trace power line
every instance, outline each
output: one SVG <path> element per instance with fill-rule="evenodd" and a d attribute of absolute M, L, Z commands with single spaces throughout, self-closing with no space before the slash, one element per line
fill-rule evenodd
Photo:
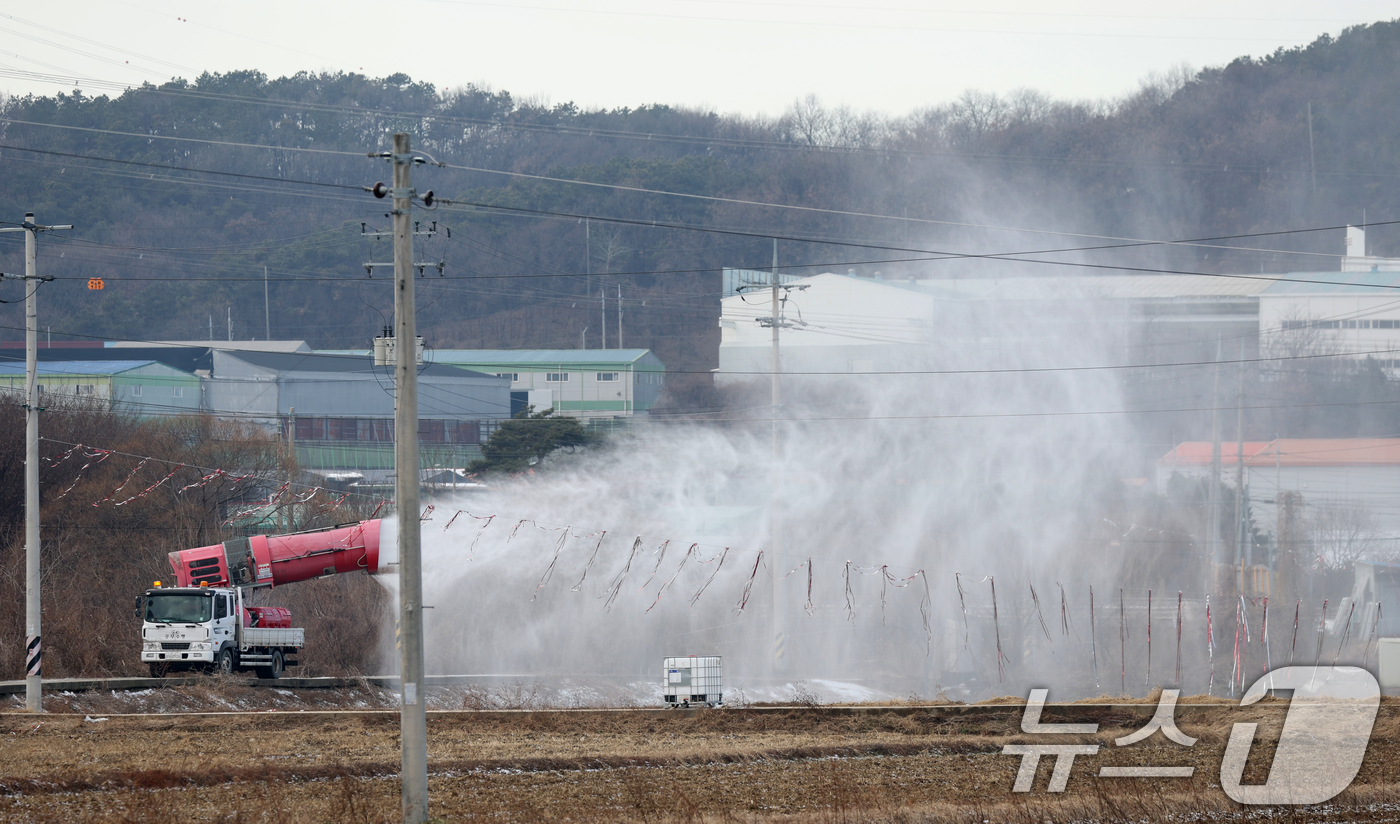
<path fill-rule="evenodd" d="M 399 110 L 364 108 L 272 98 L 259 98 L 187 88 L 181 89 L 165 87 L 131 89 L 129 84 L 88 80 L 89 85 L 172 97 L 231 102 L 353 116 L 374 115 L 392 118 L 404 118 L 495 129 L 597 139 L 632 140 L 648 143 L 676 143 L 696 146 L 872 157 L 878 159 L 916 158 L 970 160 L 1010 163 L 1039 162 L 1065 166 L 1149 168 L 1162 170 L 1240 174 L 1268 173 L 1283 176 L 1308 172 L 1246 165 L 1230 162 L 1220 163 L 1070 158 L 1039 155 L 1012 155 L 983 152 L 941 151 L 831 144 L 802 143 L 791 141 L 636 131 L 499 119 L 468 118 L 441 112 L 411 112 Z M 12 70 L 0 74 L 67 84 L 75 73 L 48 75 Z M 1328 172 L 1323 175 L 1339 177 L 1396 177 L 1399 173 L 1375 172 Z M 612 111 L 585 112 L 583 117 L 616 116 Z"/>
<path fill-rule="evenodd" d="M 148 168 L 152 168 L 254 180 L 357 191 L 361 191 L 363 187 L 347 184 L 339 184 L 271 176 L 201 169 L 150 162 L 121 159 L 44 149 L 35 149 L 27 147 L 11 145 L 0 145 L 0 150 L 6 149 L 44 155 L 96 161 Z"/>
<path fill-rule="evenodd" d="M 1305 361 L 1349 360 L 1356 357 L 1400 352 L 1400 347 L 1341 353 L 1330 353 L 1208 360 L 1176 361 L 1156 363 L 976 369 L 886 370 L 862 372 L 783 370 L 784 375 L 807 376 L 954 375 L 1048 373 L 1197 367 Z M 58 334 L 68 337 L 109 342 L 139 343 L 157 347 L 170 347 L 169 341 L 111 337 L 59 330 Z M 299 353 L 303 360 L 308 357 L 336 358 L 359 363 L 367 356 L 330 351 Z M 723 372 L 727 375 L 756 376 L 770 376 L 770 371 Z M 716 374 L 710 370 L 667 370 L 666 374 Z M 23 327 L 0 325 L 0 330 L 22 331 Z M 81 360 L 82 349 L 72 349 L 76 360 Z M 207 348 L 236 352 L 240 350 L 211 346 Z M 438 366 L 457 366 L 443 361 L 434 361 Z M 189 348 L 206 348 L 195 342 L 190 342 Z M 297 379 L 302 382 L 317 382 L 322 379 Z"/>
<path fill-rule="evenodd" d="M 442 167 L 472 172 L 495 174 L 515 178 L 689 199 L 728 204 L 792 210 L 806 213 L 896 221 L 907 223 L 965 228 L 1126 242 L 1135 245 L 1205 245 L 1195 241 L 1164 241 L 1052 230 L 1012 227 L 891 215 L 730 198 L 572 179 L 443 163 Z M 163 139 L 268 150 L 304 152 L 344 156 L 359 156 L 356 152 L 264 145 L 162 135 L 146 135 L 102 129 L 6 119 L 0 122 L 105 133 L 149 139 Z M 462 201 L 458 205 L 570 217 L 579 219 L 610 220 L 606 218 L 540 210 L 533 210 Z M 927 250 L 853 243 L 841 244 L 899 251 L 927 252 Z M 678 228 L 682 227 L 655 221 L 624 221 L 613 217 L 613 222 Z M 979 255 L 941 252 L 951 257 L 1002 257 L 1006 255 Z M 1219 247 L 1235 251 L 1281 252 L 1273 249 L 1242 249 L 1238 247 Z M 773 238 L 773 233 L 736 233 L 759 238 Z M 1044 250 L 1019 254 L 1041 254 L 1054 251 L 1080 251 L 1076 249 Z M 825 242 L 817 239 L 780 238 L 810 242 Z M 356 188 L 342 184 L 313 184 L 346 188 Z M 1249 236 L 1264 236 L 1284 233 L 1257 233 Z M 110 162 L 128 162 L 104 158 L 93 158 Z M 1393 222 L 1368 223 L 1368 225 L 1388 225 Z M 1339 256 L 1300 252 L 1299 254 L 1315 254 L 1331 257 Z M 203 172 L 213 174 L 234 174 L 230 173 Z M 283 182 L 275 178 L 263 178 Z M 197 172 L 202 170 L 184 169 Z"/>
<path fill-rule="evenodd" d="M 0 119 L 0 123 L 6 123 L 46 128 L 51 128 L 136 138 L 144 140 L 166 140 L 178 142 L 225 146 L 265 150 L 352 157 L 363 157 L 365 153 L 352 151 L 269 145 L 203 138 L 138 133 L 92 127 L 87 127 L 19 120 L 6 117 Z"/>
<path fill-rule="evenodd" d="M 1330 286 L 1348 285 L 1338 281 L 1270 274 L 1217 273 L 1165 268 L 1059 261 L 1023 257 L 1038 252 L 971 253 L 931 250 L 802 236 L 776 235 L 778 240 L 866 249 L 923 253 L 920 257 L 828 262 L 779 266 L 785 270 L 952 260 L 985 260 L 1143 274 L 1163 274 L 1325 285 Z M 455 201 L 451 205 L 581 220 L 586 218 L 592 221 L 745 237 L 757 240 L 773 240 L 775 234 L 673 223 L 597 216 Z M 442 279 L 468 280 L 584 277 L 583 273 L 545 272 L 529 274 L 497 275 L 443 275 Z M 641 270 L 608 273 L 609 277 L 713 273 L 713 267 L 691 269 Z M 185 277 L 123 277 L 112 278 L 113 282 L 172 281 L 205 281 L 209 278 Z M 321 276 L 285 278 L 290 281 L 345 281 L 347 276 Z M 102 247 L 109 245 L 93 241 L 64 238 L 60 242 Z M 162 247 L 136 247 L 122 246 L 117 248 L 135 250 L 146 248 L 171 253 L 182 250 Z M 220 277 L 221 281 L 262 281 L 262 277 Z M 1368 284 L 1368 289 L 1400 289 L 1400 284 Z M 58 280 L 87 280 L 87 275 L 60 276 Z M 1298 233 L 1324 230 L 1320 229 L 1289 230 Z M 1073 250 L 1042 250 L 1041 253 Z M 1367 224 L 1386 225 L 1399 221 Z M 1173 241 L 1152 241 L 1166 245 Z"/>
<path fill-rule="evenodd" d="M 218 471 L 231 475 L 236 471 L 217 467 L 202 466 L 188 462 L 143 455 L 116 450 L 111 450 L 91 445 L 64 441 L 41 436 L 42 441 L 73 448 L 85 447 L 101 451 L 108 454 L 148 461 L 207 474 Z M 333 492 L 320 485 L 307 484 L 287 481 L 288 488 L 318 489 L 329 494 Z M 336 494 L 350 495 L 377 501 L 380 497 L 357 492 L 347 491 Z M 275 479 L 254 476 L 253 481 L 264 483 L 275 483 Z M 267 447 L 279 446 L 278 443 L 268 442 Z M 281 472 L 277 468 L 268 472 Z"/>
<path fill-rule="evenodd" d="M 933 261 L 952 259 L 997 260 L 1092 269 L 1157 274 L 1171 274 L 1270 280 L 1279 280 L 1277 275 L 1252 275 L 1202 272 L 1151 267 L 1139 267 L 1046 260 L 1026 257 L 1036 255 L 1134 248 L 1149 246 L 1189 246 L 1245 252 L 1316 256 L 1334 258 L 1340 256 L 1325 253 L 1299 252 L 1264 248 L 1214 245 L 1206 241 L 1213 241 L 1287 235 L 1343 229 L 1344 225 L 1181 240 L 1148 240 L 1002 227 L 979 227 L 1015 231 L 1128 241 L 1121 244 L 1044 249 L 998 253 L 971 253 L 936 250 L 809 236 L 777 235 L 773 233 L 746 231 L 651 220 L 640 220 L 503 206 L 494 204 L 442 200 L 443 204 L 557 217 L 640 226 L 732 235 L 760 240 L 775 239 L 814 244 L 834 245 L 883 251 L 921 253 L 929 257 L 796 265 L 781 267 L 785 269 Z M 346 184 L 331 184 L 314 181 L 290 180 L 260 175 L 204 170 L 142 162 L 8 146 L 1 147 L 30 152 L 88 159 L 99 161 L 292 184 L 318 186 L 348 190 L 362 188 Z M 782 208 L 791 208 L 852 216 L 903 219 L 867 213 L 847 212 L 730 199 L 576 181 L 560 178 L 548 178 L 555 181 L 588 185 L 602 185 L 633 191 Z M 538 273 L 534 275 L 480 276 L 473 277 L 577 277 L 577 274 Z M 706 269 L 609 273 L 616 276 L 714 270 Z M 1288 278 L 1293 282 L 1335 285 L 1332 281 Z M 1371 226 L 1393 225 L 1399 220 L 1367 223 Z M 950 224 L 962 226 L 977 226 L 973 224 Z M 165 280 L 170 278 L 152 278 L 149 280 Z M 503 173 L 518 176 L 522 173 Z"/>
<path fill-rule="evenodd" d="M 1230 411 L 1242 408 L 1235 405 L 1219 406 L 1148 409 L 1076 410 L 1025 412 L 912 415 L 891 415 L 821 416 L 776 418 L 777 422 L 792 424 L 834 422 L 915 421 L 942 420 L 979 420 L 1134 415 L 1167 414 L 1197 412 Z M 1241 407 L 1246 410 L 1263 410 L 1400 405 L 1400 399 L 1395 400 L 1297 404 L 1252 405 Z M 723 419 L 707 419 L 707 422 L 770 423 L 776 419 L 769 417 L 744 417 Z"/>

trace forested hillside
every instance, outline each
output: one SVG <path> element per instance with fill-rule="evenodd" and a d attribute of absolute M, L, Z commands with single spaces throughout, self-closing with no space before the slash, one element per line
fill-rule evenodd
<path fill-rule="evenodd" d="M 673 368 L 702 371 L 714 366 L 720 266 L 768 267 L 778 235 L 780 264 L 822 270 L 1027 273 L 1065 270 L 1031 262 L 929 258 L 915 250 L 986 254 L 1106 245 L 1088 238 L 987 229 L 994 226 L 1153 240 L 1212 237 L 1395 220 L 1400 162 L 1400 23 L 1387 21 L 1257 59 L 1146 78 L 1137 92 L 1109 102 L 1059 101 L 1028 90 L 1001 97 L 976 91 L 900 116 L 864 114 L 803 99 L 776 119 L 748 118 L 658 104 L 605 112 L 520 100 L 505 91 L 471 87 L 441 90 L 400 75 L 375 80 L 350 73 L 269 78 L 255 71 L 203 76 L 101 97 L 82 92 L 3 100 L 0 190 L 11 223 L 33 209 L 41 222 L 74 223 L 78 229 L 43 237 L 42 270 L 63 279 L 43 288 L 43 321 L 57 341 L 77 335 L 132 339 L 209 337 L 257 337 L 304 338 L 319 347 L 363 347 L 387 320 L 388 270 L 367 279 L 363 262 L 389 260 L 389 244 L 361 239 L 361 227 L 387 229 L 384 204 L 358 188 L 389 177 L 387 163 L 366 158 L 399 129 L 446 168 L 419 166 L 414 183 L 458 202 L 417 214 L 442 231 L 419 241 L 419 260 L 446 262 L 442 277 L 429 268 L 420 291 L 420 327 L 436 347 L 567 347 L 600 345 L 600 289 L 607 291 L 608 346 L 617 346 L 616 296 L 623 290 L 623 345 L 652 347 Z M 1059 253 L 1052 259 L 1202 271 L 1335 269 L 1335 261 L 1303 255 L 1156 247 Z M 1241 240 L 1241 244 L 1324 254 L 1340 252 L 1340 231 Z M 1376 224 L 1369 236 L 1375 254 L 1400 255 L 1400 231 Z M 18 235 L 0 235 L 0 267 L 22 267 Z M 21 309 L 0 308 L 0 338 L 21 338 Z M 108 279 L 101 293 L 84 288 L 92 275 Z M 21 297 L 17 284 L 0 290 L 6 301 Z"/>

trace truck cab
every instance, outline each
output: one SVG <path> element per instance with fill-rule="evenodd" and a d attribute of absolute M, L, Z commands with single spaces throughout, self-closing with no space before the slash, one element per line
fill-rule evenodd
<path fill-rule="evenodd" d="M 304 632 L 290 627 L 290 616 L 285 609 L 246 606 L 242 587 L 162 587 L 158 585 L 144 592 L 144 605 L 138 603 L 138 613 L 143 616 L 141 660 L 148 665 L 153 677 L 162 677 L 173 672 L 196 669 L 229 674 L 241 669 L 253 669 L 262 678 L 280 678 L 285 667 L 296 662 L 289 659 L 303 644 Z"/>

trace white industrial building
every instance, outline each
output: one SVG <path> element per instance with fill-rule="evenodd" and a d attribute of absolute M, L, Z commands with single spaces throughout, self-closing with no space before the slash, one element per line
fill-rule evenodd
<path fill-rule="evenodd" d="M 1400 534 L 1400 438 L 1355 438 L 1351 439 L 1285 439 L 1243 443 L 1244 479 L 1252 516 L 1261 532 L 1273 533 L 1277 522 L 1276 498 L 1280 492 L 1296 492 L 1301 496 L 1305 517 L 1324 509 L 1347 509 L 1355 518 L 1357 527 L 1388 547 Z M 1157 461 L 1157 490 L 1166 490 L 1173 474 L 1188 478 L 1207 478 L 1212 465 L 1212 445 L 1208 441 L 1183 442 Z M 1239 465 L 1240 444 L 1227 441 L 1221 444 L 1220 460 L 1222 481 L 1232 497 Z"/>
<path fill-rule="evenodd" d="M 782 326 L 780 333 L 782 373 L 894 371 L 916 359 L 955 354 L 984 368 L 1023 366 L 1029 354 L 1065 350 L 1055 339 L 1081 340 L 1089 333 L 1099 338 L 1105 351 L 1124 351 L 1131 360 L 1142 363 L 1209 358 L 1217 338 L 1252 340 L 1258 331 L 1259 294 L 1271 281 L 1176 275 L 918 279 L 892 280 L 827 273 L 786 282 L 780 291 Z M 754 288 L 722 297 L 717 382 L 729 382 L 768 373 L 772 370 L 771 289 Z M 1202 341 L 1210 341 L 1210 353 L 1201 350 Z"/>
<path fill-rule="evenodd" d="M 536 411 L 551 409 L 558 415 L 588 419 L 627 417 L 650 410 L 657 402 L 664 387 L 665 366 L 650 349 L 502 350 L 445 350 L 432 350 L 427 357 L 431 363 L 449 365 L 510 379 L 511 413 L 517 413 L 529 405 Z"/>
<path fill-rule="evenodd" d="M 1374 358 L 1386 369 L 1400 369 L 1400 260 L 1365 255 L 1365 231 L 1349 226 L 1340 271 L 1234 275 L 1050 275 L 1038 277 L 949 277 L 895 280 L 828 273 L 802 278 L 780 275 L 781 372 L 880 372 L 921 353 L 954 349 L 980 353 L 982 366 L 996 366 L 984 356 L 1000 349 L 1009 363 L 1047 346 L 1046 334 L 1075 338 L 1092 333 L 1112 351 L 1125 352 L 1124 362 L 1144 364 L 1214 359 L 1220 340 L 1225 342 L 1224 358 L 1329 354 Z M 717 380 L 725 383 L 772 370 L 771 273 L 727 268 L 724 274 Z"/>
<path fill-rule="evenodd" d="M 884 367 L 913 347 L 929 346 L 936 341 L 935 323 L 957 296 L 922 282 L 892 282 L 828 273 L 789 281 L 782 310 L 787 325 L 781 330 L 782 368 L 783 372 L 870 372 Z M 772 359 L 771 327 L 764 325 L 772 316 L 772 297 L 770 288 L 738 289 L 722 298 L 718 378 L 722 382 L 771 372 Z M 732 286 L 737 275 L 726 277 Z M 766 277 L 767 273 L 747 273 Z"/>

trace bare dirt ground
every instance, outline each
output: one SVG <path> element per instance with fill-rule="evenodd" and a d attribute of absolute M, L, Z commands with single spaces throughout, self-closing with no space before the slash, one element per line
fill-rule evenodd
<path fill-rule="evenodd" d="M 1101 725 L 1097 734 L 1058 738 L 1103 745 L 1098 754 L 1077 759 L 1065 793 L 1047 793 L 1052 758 L 1043 759 L 1032 793 L 1011 792 L 1020 757 L 1000 754 L 1003 744 L 1037 742 L 1020 731 L 1021 707 L 1008 701 L 969 708 L 954 706 L 735 708 L 696 711 L 604 710 L 433 711 L 428 719 L 431 810 L 436 820 L 559 821 L 895 822 L 1192 821 L 1213 820 L 1400 821 L 1400 700 L 1385 701 L 1360 775 L 1349 790 L 1329 804 L 1311 808 L 1247 808 L 1230 801 L 1218 787 L 1221 754 L 1234 721 L 1261 722 L 1245 782 L 1263 783 L 1285 707 L 1276 700 L 1245 708 L 1217 699 L 1182 699 L 1175 716 L 1182 731 L 1201 740 L 1190 748 L 1167 742 L 1160 734 L 1130 747 L 1116 748 L 1112 739 L 1142 727 L 1152 710 L 1081 703 L 1066 711 L 1047 706 L 1043 720 L 1095 720 Z M 314 710 L 332 699 L 287 693 L 283 702 L 301 702 L 303 709 L 259 712 L 94 715 L 96 696 L 78 713 L 0 714 L 0 820 L 22 822 L 374 822 L 399 820 L 398 715 L 382 709 Z M 1195 765 L 1190 779 L 1104 779 L 1094 776 L 1101 765 Z M 164 706 L 237 704 L 241 687 L 218 684 L 187 688 Z M 384 706 L 384 693 L 339 696 L 342 706 Z M 436 706 L 471 703 L 470 694 L 438 694 Z"/>

